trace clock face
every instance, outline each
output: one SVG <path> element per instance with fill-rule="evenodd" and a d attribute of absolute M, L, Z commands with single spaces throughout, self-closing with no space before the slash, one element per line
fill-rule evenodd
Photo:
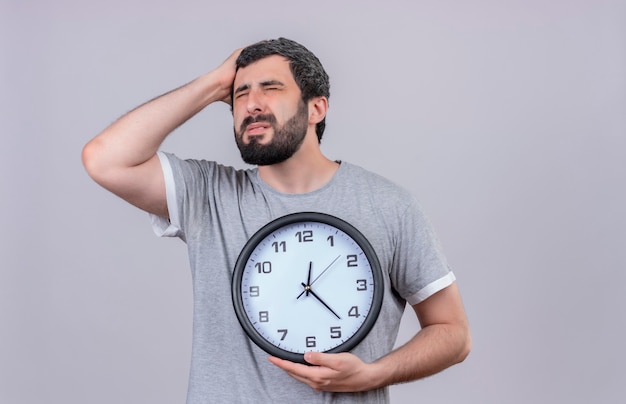
<path fill-rule="evenodd" d="M 270 222 L 255 234 L 244 247 L 235 266 L 232 287 L 233 303 L 239 321 L 250 338 L 260 347 L 270 354 L 293 361 L 304 363 L 303 354 L 308 351 L 337 352 L 349 351 L 357 345 L 373 327 L 382 305 L 383 291 L 383 278 L 379 262 L 373 249 L 365 237 L 354 227 L 338 218 L 320 213 L 304 212 L 285 216 Z"/>

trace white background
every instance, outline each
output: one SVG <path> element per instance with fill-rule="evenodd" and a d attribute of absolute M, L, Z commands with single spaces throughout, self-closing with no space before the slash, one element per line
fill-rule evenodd
<path fill-rule="evenodd" d="M 301 42 L 320 57 L 332 79 L 332 94 L 323 149 L 329 157 L 355 163 L 384 175 L 414 192 L 430 215 L 459 282 L 473 330 L 474 348 L 467 361 L 432 378 L 392 388 L 394 403 L 616 403 L 626 395 L 625 363 L 626 171 L 626 4 L 618 0 L 342 1 L 171 1 L 157 0 L 57 1 L 0 0 L 1 79 L 0 84 L 0 210 L 4 216 L 0 244 L 0 403 L 183 403 L 189 367 L 191 324 L 191 287 L 184 243 L 153 237 L 147 216 L 90 182 L 79 161 L 82 145 L 124 112 L 217 66 L 234 49 L 262 39 L 284 36 Z M 208 108 L 177 131 L 163 147 L 183 157 L 207 158 L 242 167 L 232 138 L 231 117 L 226 104 Z M 405 341 L 415 330 L 416 322 L 407 316 L 400 339 Z"/>

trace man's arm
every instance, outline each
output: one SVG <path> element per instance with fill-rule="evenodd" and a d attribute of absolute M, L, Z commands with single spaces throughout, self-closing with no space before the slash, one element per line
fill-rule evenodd
<path fill-rule="evenodd" d="M 351 353 L 329 354 L 310 352 L 305 355 L 305 360 L 315 366 L 307 366 L 271 357 L 270 361 L 285 370 L 293 377 L 316 390 L 342 392 L 364 391 L 399 383 L 411 381 L 432 375 L 464 360 L 470 352 L 471 340 L 469 327 L 457 285 L 454 283 L 413 307 L 423 328 L 409 342 L 377 361 L 367 364 Z"/>
<path fill-rule="evenodd" d="M 237 50 L 218 68 L 181 87 L 148 102 L 124 115 L 87 143 L 82 152 L 83 163 L 90 176 L 100 185 L 132 204 L 148 212 L 168 217 L 164 180 L 160 163 L 156 154 L 160 146 L 167 136 L 179 126 L 213 102 L 222 101 L 231 104 L 231 89 L 235 74 L 235 60 L 241 50 Z"/>

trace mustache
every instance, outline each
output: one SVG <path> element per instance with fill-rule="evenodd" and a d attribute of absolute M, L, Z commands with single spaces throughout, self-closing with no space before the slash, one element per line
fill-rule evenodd
<path fill-rule="evenodd" d="M 262 115 L 251 116 L 245 117 L 240 126 L 240 133 L 243 133 L 248 125 L 259 122 L 266 122 L 272 126 L 275 126 L 276 122 L 276 117 L 272 114 L 260 114 Z"/>

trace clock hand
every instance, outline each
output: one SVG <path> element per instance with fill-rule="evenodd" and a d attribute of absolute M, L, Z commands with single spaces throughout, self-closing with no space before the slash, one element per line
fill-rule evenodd
<path fill-rule="evenodd" d="M 306 291 L 306 296 L 310 295 L 309 294 L 310 288 L 310 281 L 312 269 L 312 262 L 311 260 L 309 266 L 307 283 L 306 285 L 302 284 L 305 288 L 302 293 L 300 293 L 297 297 L 298 300 Z"/>
<path fill-rule="evenodd" d="M 302 283 L 302 286 L 304 286 L 304 291 L 300 293 L 297 297 L 298 300 L 305 292 L 307 296 L 312 292 L 310 286 L 314 284 L 327 270 L 331 268 L 336 261 L 342 256 L 338 255 L 317 277 L 311 282 L 310 283 L 310 278 L 312 266 L 312 262 L 310 262 L 309 271 L 309 279 L 307 280 L 307 284 Z"/>
<path fill-rule="evenodd" d="M 333 265 L 341 256 L 342 255 L 338 255 L 320 274 L 311 282 L 310 281 L 309 285 L 313 285 L 329 268 L 333 266 Z"/>
<path fill-rule="evenodd" d="M 327 309 L 339 319 L 341 319 L 339 315 L 331 308 L 312 290 L 310 286 L 308 286 L 303 283 L 302 282 L 302 286 L 305 287 L 306 292 L 307 290 L 307 294 L 309 293 L 325 306 Z"/>
<path fill-rule="evenodd" d="M 310 263 L 308 273 L 307 285 L 309 285 L 309 288 L 311 284 L 310 279 L 311 281 L 312 265 L 312 261 L 310 261 Z M 310 289 L 306 291 L 306 295 L 308 296 L 309 294 Z"/>

